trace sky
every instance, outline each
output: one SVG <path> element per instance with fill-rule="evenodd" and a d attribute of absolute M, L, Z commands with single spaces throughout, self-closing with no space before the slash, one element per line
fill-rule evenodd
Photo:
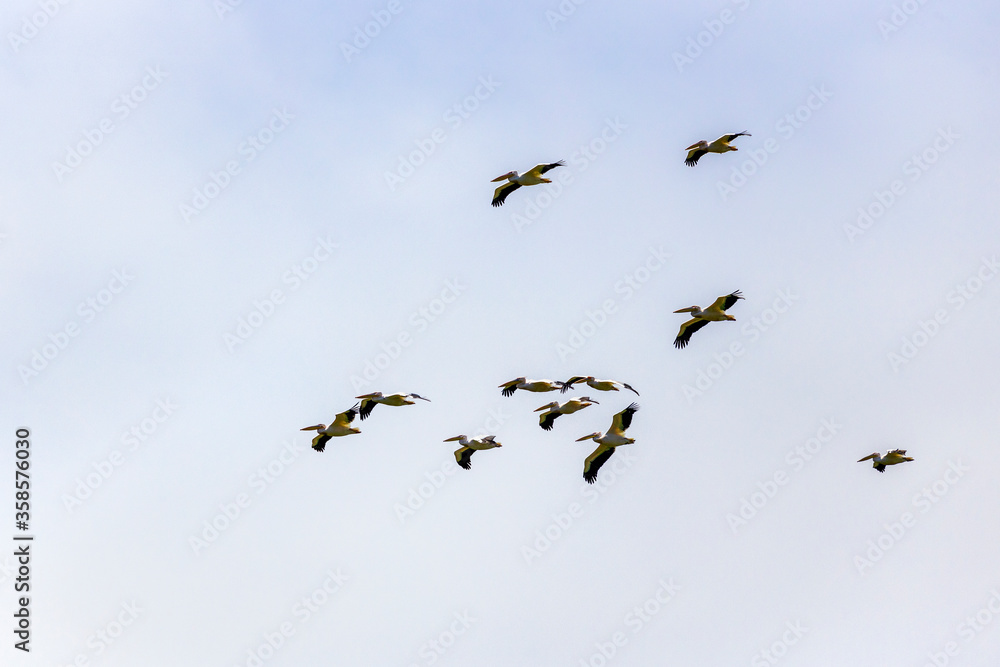
<path fill-rule="evenodd" d="M 485 3 L 387 1 L 267 3 L 256 0 L 127 3 L 12 0 L 2 18 L 0 172 L 1 451 L 7 532 L 0 557 L 5 666 L 221 665 L 520 665 L 981 666 L 1000 660 L 998 436 L 1000 289 L 997 5 L 983 1 L 786 3 L 743 0 L 681 3 L 576 1 Z M 375 409 L 358 434 L 334 439 L 318 454 L 301 428 L 329 420 L 369 391 L 419 393 L 431 402 Z M 637 400 L 629 437 L 588 486 L 581 473 L 594 442 L 576 442 Z M 519 376 L 564 380 L 577 374 L 628 382 L 640 395 L 575 387 L 572 394 L 500 393 L 498 385 Z M 737 290 L 746 296 L 728 311 L 737 321 L 709 324 L 682 351 L 672 345 L 687 308 Z M 550 184 L 522 188 L 491 208 L 495 176 L 563 159 Z M 493 433 L 503 448 L 475 453 L 470 471 L 457 468 L 448 437 Z M 540 430 L 535 407 L 574 394 L 600 403 Z M 684 166 L 685 146 L 743 130 L 733 152 Z M 876 472 L 863 455 L 902 447 L 915 461 Z M 27 460 L 28 520 L 15 525 L 16 466 Z M 14 647 L 25 607 L 29 653 Z M 14 553 L 28 544 L 27 577 Z"/>

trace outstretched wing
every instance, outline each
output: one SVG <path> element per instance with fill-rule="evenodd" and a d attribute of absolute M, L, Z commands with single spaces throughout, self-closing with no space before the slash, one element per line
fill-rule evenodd
<path fill-rule="evenodd" d="M 622 383 L 624 387 L 635 393 L 638 397 L 639 393 L 635 389 L 628 384 L 626 383 Z"/>
<path fill-rule="evenodd" d="M 540 164 L 528 171 L 526 175 L 530 174 L 538 177 L 550 170 L 557 167 L 563 166 L 566 164 L 561 160 L 557 162 L 548 164 Z"/>
<path fill-rule="evenodd" d="M 465 446 L 455 451 L 455 457 L 460 467 L 467 470 L 471 469 L 471 458 L 475 450 L 467 446 Z"/>
<path fill-rule="evenodd" d="M 492 203 L 492 207 L 497 207 L 502 206 L 507 196 L 512 192 L 521 187 L 520 183 L 512 182 L 508 182 L 498 187 L 495 191 Z"/>
<path fill-rule="evenodd" d="M 697 164 L 698 160 L 708 152 L 706 149 L 700 148 L 696 148 L 689 151 L 687 156 L 685 160 L 685 166 L 693 167 Z"/>
<path fill-rule="evenodd" d="M 351 423 L 359 412 L 359 404 L 355 404 L 353 407 L 341 413 L 337 414 L 334 420 L 334 424 L 345 427 Z"/>
<path fill-rule="evenodd" d="M 602 465 L 614 454 L 615 448 L 608 445 L 600 445 L 585 461 L 583 473 L 583 477 L 588 483 L 592 484 L 596 481 L 598 472 Z"/>
<path fill-rule="evenodd" d="M 330 435 L 323 433 L 319 433 L 312 441 L 312 448 L 319 452 L 324 452 L 325 450 L 326 443 L 331 439 Z"/>
<path fill-rule="evenodd" d="M 748 132 L 744 131 L 743 132 L 726 135 L 724 135 L 724 140 L 728 143 L 732 141 L 736 138 L 742 136 L 752 136 Z"/>
<path fill-rule="evenodd" d="M 561 393 L 565 393 L 567 391 L 575 384 L 584 381 L 586 378 L 582 376 L 574 376 L 562 384 Z"/>
<path fill-rule="evenodd" d="M 693 333 L 699 330 L 708 324 L 708 320 L 694 318 L 681 325 L 679 332 L 673 344 L 676 348 L 681 349 L 687 346 Z"/>
<path fill-rule="evenodd" d="M 640 406 L 634 402 L 625 409 L 614 416 L 613 420 L 612 429 L 616 429 L 622 432 L 628 429 L 631 423 L 633 414 L 639 410 Z"/>
<path fill-rule="evenodd" d="M 363 399 L 360 405 L 359 413 L 361 420 L 365 420 L 369 416 L 371 412 L 377 404 L 377 402 L 371 399 Z"/>
<path fill-rule="evenodd" d="M 543 430 L 550 431 L 553 427 L 554 420 L 559 417 L 562 413 L 555 411 L 544 412 L 540 417 L 540 425 Z"/>
<path fill-rule="evenodd" d="M 739 290 L 737 290 L 730 294 L 723 296 L 717 298 L 709 308 L 710 309 L 716 309 L 724 311 L 728 310 L 732 306 L 739 300 L 744 298 Z"/>

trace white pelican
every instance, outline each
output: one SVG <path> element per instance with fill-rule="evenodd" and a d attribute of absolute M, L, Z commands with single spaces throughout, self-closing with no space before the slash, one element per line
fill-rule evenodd
<path fill-rule="evenodd" d="M 738 133 L 724 135 L 710 143 L 703 140 L 691 145 L 684 150 L 689 151 L 684 164 L 691 167 L 695 166 L 700 158 L 707 153 L 722 153 L 739 150 L 728 143 L 740 136 L 752 136 L 745 131 Z"/>
<path fill-rule="evenodd" d="M 543 178 L 541 175 L 554 168 L 565 165 L 561 160 L 554 163 L 537 165 L 527 172 L 521 175 L 515 170 L 494 179 L 490 182 L 498 182 L 506 180 L 509 182 L 497 187 L 492 202 L 492 207 L 498 207 L 502 205 L 509 194 L 520 187 L 553 182 L 549 179 Z"/>
<path fill-rule="evenodd" d="M 888 452 L 884 457 L 877 452 L 871 454 L 857 461 L 862 462 L 873 458 L 873 467 L 880 472 L 884 472 L 886 465 L 892 465 L 915 460 L 911 457 L 905 456 L 906 450 L 897 449 Z"/>
<path fill-rule="evenodd" d="M 501 447 L 501 443 L 496 441 L 493 435 L 470 439 L 464 434 L 445 439 L 444 442 L 458 441 L 461 446 L 455 453 L 456 460 L 461 467 L 467 470 L 471 469 L 471 457 L 474 452 L 478 450 L 483 450 Z"/>
<path fill-rule="evenodd" d="M 387 395 L 383 395 L 381 391 L 355 397 L 363 400 L 360 402 L 360 417 L 362 420 L 366 419 L 377 404 L 383 404 L 391 406 L 396 406 L 411 405 L 415 404 L 414 398 L 431 402 L 426 398 L 414 393 L 403 394 L 399 393 Z"/>
<path fill-rule="evenodd" d="M 557 390 L 563 390 L 565 383 L 560 381 L 544 380 L 528 380 L 523 376 L 497 386 L 502 388 L 502 396 L 511 396 L 515 390 L 520 389 L 535 392 L 545 392 Z"/>
<path fill-rule="evenodd" d="M 318 435 L 312 440 L 312 448 L 319 452 L 324 452 L 327 441 L 333 437 L 344 436 L 362 432 L 358 428 L 350 426 L 354 418 L 358 413 L 358 403 L 351 408 L 336 415 L 332 423 L 328 426 L 322 424 L 306 427 L 299 430 L 304 431 L 309 431 L 313 430 L 318 431 Z"/>
<path fill-rule="evenodd" d="M 587 397 L 575 397 L 563 402 L 554 401 L 536 409 L 534 412 L 547 411 L 540 415 L 539 422 L 542 429 L 547 430 L 551 430 L 555 419 L 564 414 L 570 414 L 595 404 L 600 404 Z"/>
<path fill-rule="evenodd" d="M 724 313 L 739 300 L 744 298 L 739 290 L 728 295 L 719 297 L 707 308 L 703 310 L 698 306 L 693 306 L 674 311 L 674 313 L 692 313 L 693 318 L 682 324 L 678 334 L 674 342 L 674 346 L 679 349 L 687 346 L 693 333 L 705 326 L 711 321 L 735 321 L 736 318 Z"/>
<path fill-rule="evenodd" d="M 612 425 L 606 433 L 596 432 L 578 439 L 577 442 L 591 439 L 599 443 L 599 447 L 585 460 L 583 476 L 587 482 L 593 484 L 596 480 L 599 469 L 613 454 L 616 447 L 634 443 L 634 439 L 625 436 L 624 432 L 630 426 L 633 414 L 640 409 L 638 403 L 632 403 L 625 409 L 614 416 Z"/>
<path fill-rule="evenodd" d="M 565 392 L 573 385 L 578 383 L 585 382 L 593 389 L 601 391 L 618 391 L 620 387 L 627 389 L 633 392 L 638 396 L 639 394 L 635 389 L 628 384 L 612 380 L 597 380 L 592 376 L 576 376 L 569 379 L 564 385 L 562 391 Z"/>

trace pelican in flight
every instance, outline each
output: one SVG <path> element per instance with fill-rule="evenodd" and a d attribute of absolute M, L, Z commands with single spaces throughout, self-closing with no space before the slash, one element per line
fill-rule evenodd
<path fill-rule="evenodd" d="M 689 151 L 684 164 L 691 167 L 696 165 L 699 159 L 707 153 L 723 153 L 731 151 L 737 151 L 738 149 L 730 145 L 730 142 L 740 136 L 752 136 L 745 131 L 738 133 L 724 135 L 710 143 L 703 140 L 691 145 L 684 150 Z"/>
<path fill-rule="evenodd" d="M 873 460 L 873 467 L 880 472 L 884 472 L 887 465 L 892 465 L 915 460 L 911 457 L 905 456 L 907 450 L 897 449 L 888 452 L 884 457 L 877 452 L 871 454 L 857 461 L 862 462 L 871 459 Z"/>
<path fill-rule="evenodd" d="M 507 196 L 512 192 L 522 186 L 528 186 L 553 182 L 549 179 L 543 178 L 541 175 L 554 168 L 565 165 L 563 160 L 554 163 L 537 165 L 526 173 L 520 175 L 516 170 L 507 173 L 492 180 L 494 182 L 509 181 L 496 188 L 492 202 L 493 207 L 502 206 Z"/>
<path fill-rule="evenodd" d="M 471 457 L 474 452 L 480 450 L 484 450 L 501 447 L 501 443 L 496 441 L 493 435 L 470 439 L 464 434 L 444 440 L 444 442 L 458 441 L 461 446 L 454 454 L 457 462 L 462 468 L 467 470 L 471 469 Z"/>
<path fill-rule="evenodd" d="M 358 413 L 358 403 L 351 408 L 336 415 L 332 423 L 328 427 L 323 423 L 299 429 L 302 431 L 317 431 L 318 435 L 312 440 L 312 448 L 319 452 L 323 452 L 328 441 L 333 437 L 344 436 L 361 432 L 359 429 L 350 425 L 354 418 Z"/>
<path fill-rule="evenodd" d="M 606 433 L 596 432 L 578 439 L 577 442 L 591 439 L 600 444 L 598 448 L 585 460 L 583 476 L 588 483 L 593 484 L 596 480 L 599 469 L 613 454 L 616 447 L 634 443 L 634 439 L 625 436 L 625 431 L 630 426 L 634 413 L 640 409 L 638 403 L 632 403 L 625 409 L 614 416 L 612 425 Z"/>
<path fill-rule="evenodd" d="M 362 400 L 360 404 L 360 417 L 362 420 L 366 419 L 377 404 L 383 404 L 391 406 L 396 406 L 411 405 L 415 404 L 414 398 L 431 402 L 426 398 L 414 393 L 403 394 L 399 393 L 387 395 L 383 395 L 382 392 L 376 392 L 356 397 Z"/>
<path fill-rule="evenodd" d="M 535 392 L 545 392 L 564 389 L 566 383 L 560 381 L 544 380 L 528 380 L 523 376 L 500 385 L 503 396 L 511 396 L 515 390 L 520 389 Z"/>
<path fill-rule="evenodd" d="M 693 306 L 674 311 L 674 313 L 691 313 L 693 318 L 683 323 L 674 342 L 674 346 L 679 349 L 687 346 L 693 333 L 705 326 L 712 321 L 736 321 L 734 317 L 724 313 L 739 300 L 744 298 L 739 290 L 728 295 L 719 297 L 707 308 L 703 310 L 698 306 Z"/>
<path fill-rule="evenodd" d="M 554 401 L 536 409 L 534 412 L 547 411 L 540 415 L 539 422 L 542 429 L 547 431 L 552 429 L 555 419 L 564 414 L 570 414 L 595 404 L 600 404 L 587 397 L 575 397 L 563 402 Z"/>
<path fill-rule="evenodd" d="M 639 393 L 635 389 L 628 384 L 612 380 L 598 380 L 591 376 L 576 376 L 569 379 L 564 385 L 563 392 L 567 391 L 572 385 L 584 382 L 592 388 L 601 391 L 619 391 L 620 388 L 624 388 L 634 392 L 638 397 Z"/>

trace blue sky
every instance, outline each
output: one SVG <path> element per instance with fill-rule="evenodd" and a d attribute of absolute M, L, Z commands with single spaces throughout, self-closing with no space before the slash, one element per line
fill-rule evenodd
<path fill-rule="evenodd" d="M 521 2 L 495 7 L 464 3 L 103 3 L 99 6 L 17 1 L 4 16 L 0 248 L 4 432 L 31 431 L 32 652 L 5 647 L 4 665 L 178 665 L 855 665 L 994 664 L 1000 653 L 1000 581 L 996 576 L 999 279 L 998 179 L 992 151 L 998 110 L 996 7 L 989 3 L 781 3 Z M 588 374 L 628 382 L 641 393 L 630 445 L 614 455 L 591 487 L 580 476 L 592 445 L 575 439 L 606 427 L 635 396 L 583 389 L 601 403 L 541 431 L 533 410 L 555 396 L 522 392 L 504 399 L 496 385 L 519 376 L 559 379 Z M 418 392 L 433 402 L 375 411 L 355 436 L 335 439 L 318 455 L 301 427 L 330 420 L 360 393 Z M 681 351 L 671 344 L 684 317 L 672 311 L 741 289 L 746 298 L 730 310 L 736 321 L 708 325 Z M 562 159 L 551 184 L 520 189 L 494 209 L 492 177 Z M 448 436 L 494 433 L 504 447 L 475 454 L 472 471 L 456 469 Z M 686 145 L 745 130 L 735 153 L 705 156 L 693 170 L 683 165 Z M 861 456 L 903 447 L 916 461 L 877 473 Z M 15 612 L 11 555 L 0 558 L 4 608 Z M 13 443 L 0 463 L 13 477 Z"/>

